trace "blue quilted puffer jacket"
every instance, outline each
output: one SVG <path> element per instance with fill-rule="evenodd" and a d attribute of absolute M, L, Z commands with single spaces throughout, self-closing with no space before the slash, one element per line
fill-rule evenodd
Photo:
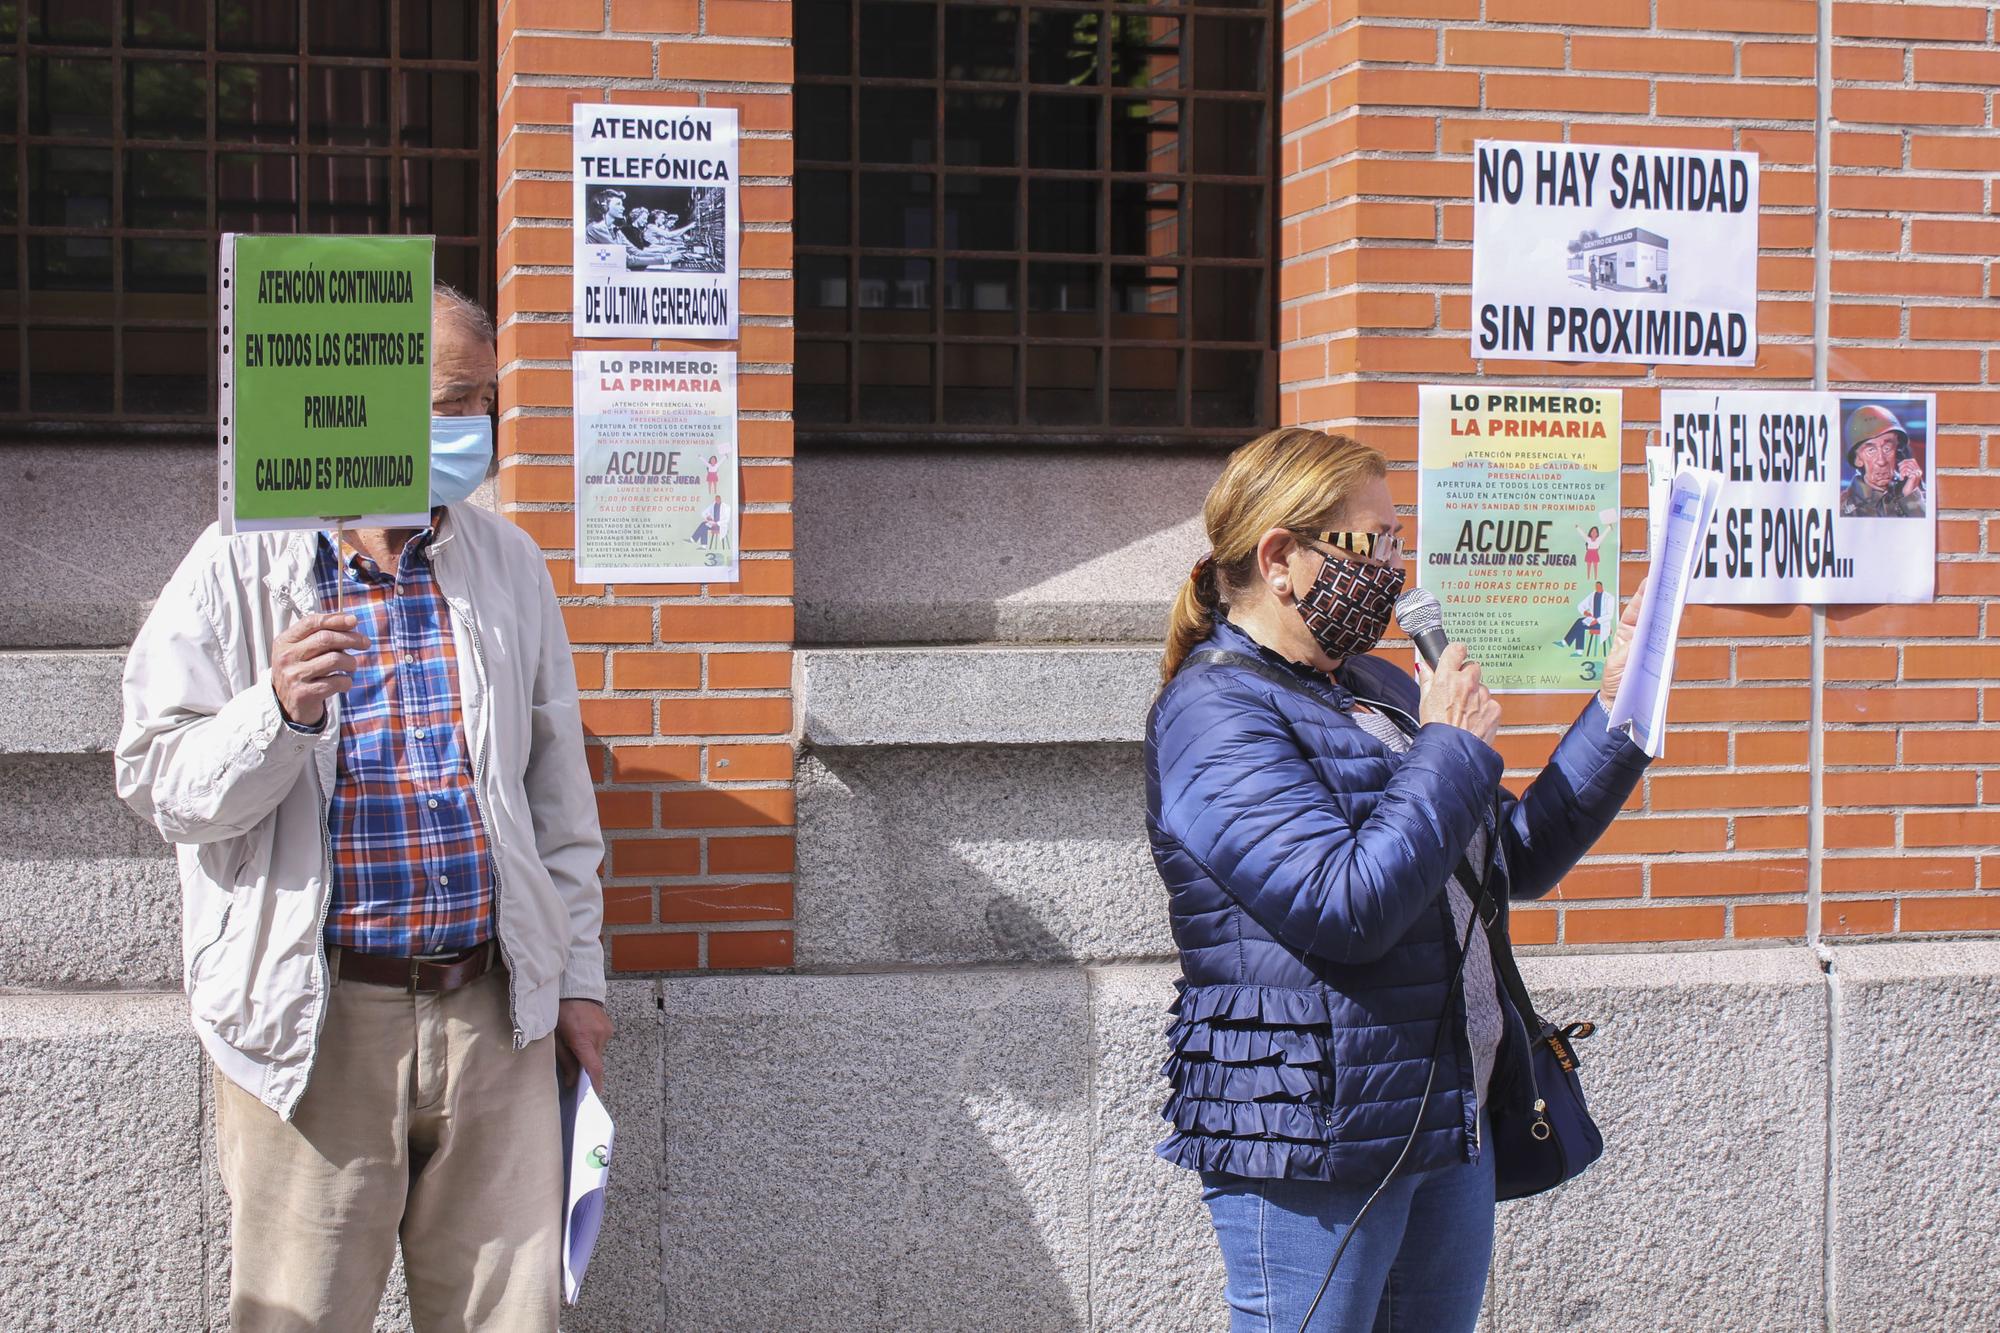
<path fill-rule="evenodd" d="M 1500 789 L 1502 757 L 1467 731 L 1439 723 L 1420 727 L 1407 754 L 1394 756 L 1349 716 L 1355 695 L 1417 714 L 1418 689 L 1404 672 L 1374 657 L 1350 660 L 1335 682 L 1283 659 L 1224 621 L 1203 646 L 1256 658 L 1265 671 L 1214 661 L 1184 667 L 1156 699 L 1147 729 L 1148 825 L 1154 859 L 1165 884 L 1183 972 L 1164 1072 L 1173 1090 L 1163 1114 L 1174 1130 L 1156 1151 L 1180 1166 L 1252 1177 L 1372 1182 L 1389 1170 L 1416 1116 L 1440 1015 L 1451 1005 L 1435 1083 L 1406 1170 L 1419 1171 L 1470 1159 L 1481 1149 L 1463 995 L 1449 990 L 1460 953 L 1443 887 L 1484 820 L 1500 821 L 1489 887 L 1497 901 L 1545 895 L 1604 831 L 1639 780 L 1647 759 L 1592 700 L 1561 741 L 1549 765 L 1518 799 Z M 1488 1095 L 1495 1106 L 1525 1106 L 1530 1098 L 1525 1024 L 1501 992 L 1506 1031 Z"/>

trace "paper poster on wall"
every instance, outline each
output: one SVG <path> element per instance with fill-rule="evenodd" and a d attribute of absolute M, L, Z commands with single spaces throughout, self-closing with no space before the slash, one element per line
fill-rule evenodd
<path fill-rule="evenodd" d="M 221 527 L 227 532 L 350 526 L 423 526 L 429 522 L 430 359 L 433 241 L 425 237 L 262 236 L 230 233 L 221 238 L 218 274 L 218 496 Z"/>
<path fill-rule="evenodd" d="M 735 581 L 739 558 L 736 356 L 733 352 L 578 352 L 574 358 L 575 578 L 583 583 L 698 583 Z"/>
<path fill-rule="evenodd" d="M 1482 359 L 1746 366 L 1757 358 L 1758 156 L 1748 153 L 1479 140 L 1476 145 L 1471 354 Z"/>
<path fill-rule="evenodd" d="M 1488 687 L 1497 692 L 1565 692 L 1597 689 L 1618 609 L 1619 491 L 1622 397 L 1619 390 L 1533 389 L 1483 385 L 1421 387 L 1417 583 L 1439 597 L 1451 638 L 1467 643 Z"/>
<path fill-rule="evenodd" d="M 740 209 L 738 181 L 738 114 L 732 109 L 669 109 L 577 104 L 573 116 L 574 241 L 573 318 L 575 336 L 732 339 L 737 336 Z"/>
<path fill-rule="evenodd" d="M 1688 601 L 1698 604 L 1855 604 L 1928 602 L 1934 598 L 1936 564 L 1935 397 L 1931 394 L 1671 390 L 1661 393 L 1660 446 L 1673 463 L 1721 471 L 1725 486 L 1696 568 Z"/>

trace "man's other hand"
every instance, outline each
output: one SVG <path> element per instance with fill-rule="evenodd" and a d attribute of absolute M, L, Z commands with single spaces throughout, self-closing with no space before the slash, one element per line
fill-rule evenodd
<path fill-rule="evenodd" d="M 579 1063 L 594 1085 L 601 1093 L 605 1086 L 602 1065 L 603 1051 L 613 1034 L 613 1022 L 604 1006 L 594 1001 L 582 999 L 565 999 L 560 1002 L 556 1028 L 558 1061 L 564 1087 L 573 1085 Z"/>

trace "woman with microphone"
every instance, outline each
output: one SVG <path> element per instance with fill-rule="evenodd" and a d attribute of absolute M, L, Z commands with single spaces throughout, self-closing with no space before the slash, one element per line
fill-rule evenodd
<path fill-rule="evenodd" d="M 1147 736 L 1148 830 L 1165 885 L 1184 977 L 1169 1038 L 1166 1160 L 1199 1172 L 1226 1266 L 1233 1330 L 1340 1330 L 1472 1330 L 1481 1303 L 1491 1251 L 1495 1196 L 1487 1105 L 1527 1105 L 1526 1030 L 1503 990 L 1473 900 L 1544 895 L 1598 839 L 1640 779 L 1646 756 L 1608 724 L 1600 699 L 1588 701 L 1541 775 L 1517 798 L 1500 789 L 1499 708 L 1462 645 L 1450 645 L 1416 683 L 1370 653 L 1387 627 L 1406 572 L 1383 456 L 1347 438 L 1294 427 L 1267 434 L 1233 453 L 1203 509 L 1210 548 L 1177 596 Z M 1636 621 L 1635 595 L 1608 650 L 1603 698 L 1616 694 Z"/>

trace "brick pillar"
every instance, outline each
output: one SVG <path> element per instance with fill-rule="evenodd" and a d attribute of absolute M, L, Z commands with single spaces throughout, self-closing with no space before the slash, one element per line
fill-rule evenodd
<path fill-rule="evenodd" d="M 572 640 L 606 839 L 605 892 L 609 963 L 616 972 L 791 966 L 793 954 L 792 558 L 791 14 L 789 0 L 508 0 L 500 9 L 498 216 L 501 508 L 545 549 Z M 742 120 L 741 342 L 574 340 L 571 329 L 570 107 L 578 101 L 736 108 Z M 572 577 L 571 352 L 580 348 L 738 351 L 743 555 L 740 582 L 697 586 L 577 585 Z"/>

